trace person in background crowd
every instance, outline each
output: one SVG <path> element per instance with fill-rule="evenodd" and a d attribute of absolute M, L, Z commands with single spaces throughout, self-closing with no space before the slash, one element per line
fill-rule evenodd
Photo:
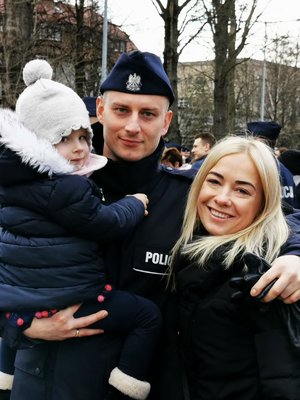
<path fill-rule="evenodd" d="M 214 146 L 193 182 L 186 207 L 182 233 L 174 249 L 172 271 L 175 276 L 176 292 L 179 298 L 179 334 L 183 345 L 182 352 L 189 385 L 190 400 L 232 399 L 247 400 L 269 399 L 294 400 L 299 399 L 300 377 L 299 317 L 290 312 L 292 306 L 284 304 L 278 300 L 265 305 L 249 295 L 251 286 L 262 274 L 270 269 L 270 265 L 285 247 L 290 231 L 284 217 L 281 205 L 281 194 L 277 163 L 274 155 L 267 145 L 252 138 L 228 137 Z M 299 313 L 299 307 L 294 310 Z"/>
<path fill-rule="evenodd" d="M 166 148 L 163 153 L 161 159 L 161 164 L 167 167 L 172 168 L 178 168 L 182 166 L 182 156 L 180 152 L 177 148 L 173 147 L 175 148 L 170 147 L 172 148 Z"/>
<path fill-rule="evenodd" d="M 191 153 L 193 157 L 192 160 L 192 169 L 198 170 L 200 168 L 209 152 L 216 142 L 216 139 L 212 133 L 206 132 L 204 132 L 199 134 L 195 137 Z"/>
<path fill-rule="evenodd" d="M 189 148 L 185 146 L 182 146 L 181 149 L 182 160 L 183 164 L 190 164 L 191 160 L 191 152 Z"/>
<path fill-rule="evenodd" d="M 275 154 L 277 158 L 283 153 L 289 149 L 286 147 L 275 147 L 274 150 Z"/>
<path fill-rule="evenodd" d="M 262 140 L 270 146 L 274 150 L 278 138 L 281 130 L 281 126 L 277 122 L 273 121 L 255 121 L 247 123 L 247 128 L 248 132 L 258 139 Z M 280 161 L 279 163 L 279 167 L 281 186 L 282 198 L 285 202 L 293 207 L 296 207 L 295 192 L 295 187 L 292 174 Z"/>
<path fill-rule="evenodd" d="M 93 96 L 84 96 L 82 99 L 86 106 L 87 110 L 89 114 L 89 118 L 91 126 L 93 127 L 94 124 L 99 123 L 96 113 L 96 103 L 97 97 Z"/>
<path fill-rule="evenodd" d="M 73 90 L 52 80 L 52 67 L 44 60 L 34 60 L 24 65 L 23 76 L 27 87 L 18 98 L 15 113 L 5 109 L 0 110 L 0 164 L 5 171 L 0 178 L 1 255 L 0 278 L 0 306 L 14 335 L 4 337 L 12 344 L 24 329 L 29 327 L 34 318 L 49 317 L 61 309 L 74 304 L 83 303 L 76 315 L 78 317 L 106 309 L 108 317 L 92 326 L 108 333 L 119 332 L 126 334 L 118 364 L 109 374 L 110 393 L 117 397 L 122 393 L 133 399 L 146 399 L 150 390 L 150 384 L 145 380 L 161 327 L 161 318 L 159 308 L 147 299 L 128 292 L 115 290 L 107 281 L 102 255 L 103 249 L 109 242 L 129 234 L 147 213 L 148 197 L 141 193 L 129 195 L 109 205 L 102 205 L 101 189 L 88 179 L 90 174 L 106 165 L 108 158 L 91 153 L 92 132 L 85 104 Z M 50 385 L 44 388 L 40 399 L 56 398 L 56 389 Z M 53 346 L 49 343 L 35 345 L 35 352 L 42 355 L 45 349 Z M 74 330 L 74 338 L 81 338 L 80 320 Z M 57 369 L 56 361 L 52 358 L 49 362 L 49 369 L 55 373 Z M 20 383 L 31 393 L 30 380 L 26 379 Z M 19 374 L 14 381 L 18 385 Z M 12 399 L 16 395 L 12 388 Z M 27 343 L 31 348 L 35 343 Z"/>
<path fill-rule="evenodd" d="M 296 208 L 300 208 L 300 150 L 293 149 L 289 149 L 279 155 L 278 160 L 293 174 L 293 178 L 295 186 L 295 188 Z"/>
<path fill-rule="evenodd" d="M 97 98 L 97 116 L 103 127 L 103 137 L 94 135 L 94 147 L 103 148 L 103 153 L 108 159 L 107 165 L 90 176 L 95 182 L 101 184 L 106 205 L 116 201 L 128 193 L 145 192 L 149 198 L 148 215 L 131 235 L 108 244 L 105 249 L 104 258 L 109 280 L 119 289 L 125 289 L 149 298 L 159 306 L 163 316 L 163 328 L 149 378 L 151 385 L 150 400 L 183 400 L 182 368 L 178 346 L 176 296 L 165 287 L 170 258 L 170 252 L 180 234 L 186 198 L 191 182 L 187 177 L 173 174 L 169 171 L 159 169 L 160 158 L 165 146 L 163 138 L 167 133 L 172 117 L 172 112 L 169 108 L 174 100 L 173 90 L 159 57 L 149 52 L 134 51 L 122 54 L 101 87 L 102 97 Z M 30 393 L 23 390 L 22 385 L 14 386 L 17 400 L 41 400 L 41 393 L 45 385 L 52 384 L 56 391 L 56 397 L 52 400 L 105 400 L 107 391 L 107 380 L 110 372 L 117 364 L 123 340 L 123 335 L 100 335 L 84 338 L 91 331 L 81 328 L 80 340 L 63 340 L 74 336 L 74 306 L 49 317 L 35 321 L 23 334 L 32 339 L 52 342 L 51 351 L 37 354 L 35 348 L 17 351 L 15 375 L 30 384 Z M 295 243 L 292 239 L 283 256 L 274 261 L 271 269 L 262 276 L 252 289 L 252 294 L 256 296 L 274 279 L 279 278 L 264 299 L 267 303 L 280 295 L 285 302 L 293 302 L 300 299 L 300 263 Z M 47 367 L 54 357 L 59 368 L 53 377 Z"/>
<path fill-rule="evenodd" d="M 93 96 L 84 96 L 82 99 L 85 104 L 89 114 L 89 117 L 93 132 L 94 136 L 98 138 L 103 136 L 103 128 L 101 124 L 99 123 L 96 112 L 96 103 L 97 97 Z M 101 144 L 99 148 L 98 145 L 99 140 L 93 140 L 93 152 L 94 150 L 96 154 L 102 153 L 102 149 Z"/>

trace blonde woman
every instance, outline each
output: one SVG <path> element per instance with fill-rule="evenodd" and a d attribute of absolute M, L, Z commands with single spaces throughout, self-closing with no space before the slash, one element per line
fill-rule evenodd
<path fill-rule="evenodd" d="M 213 148 L 197 175 L 190 191 L 185 212 L 182 233 L 174 248 L 172 265 L 179 302 L 180 330 L 185 365 L 192 400 L 232 399 L 247 400 L 276 399 L 299 399 L 300 379 L 300 350 L 290 340 L 285 321 L 280 315 L 277 305 L 291 307 L 277 300 L 267 305 L 249 296 L 233 301 L 236 289 L 232 287 L 232 278 L 242 279 L 247 272 L 247 253 L 252 253 L 250 260 L 258 278 L 263 258 L 270 264 L 281 254 L 290 233 L 281 208 L 279 175 L 275 157 L 263 142 L 239 137 L 228 137 Z"/>

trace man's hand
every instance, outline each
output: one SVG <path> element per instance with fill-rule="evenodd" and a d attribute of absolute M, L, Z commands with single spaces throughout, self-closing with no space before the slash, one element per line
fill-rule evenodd
<path fill-rule="evenodd" d="M 23 332 L 26 337 L 33 339 L 39 339 L 51 341 L 59 341 L 76 337 L 83 337 L 96 335 L 104 332 L 100 329 L 90 329 L 86 327 L 104 318 L 108 315 L 107 311 L 103 310 L 87 316 L 78 318 L 73 318 L 80 305 L 74 305 L 58 312 L 50 318 L 44 318 L 40 319 L 34 318 L 30 327 Z"/>
<path fill-rule="evenodd" d="M 300 300 L 300 259 L 298 256 L 290 255 L 286 255 L 278 258 L 274 261 L 271 268 L 262 275 L 262 276 L 252 288 L 250 292 L 251 296 L 258 296 L 266 286 L 276 279 L 276 281 L 268 293 L 263 299 L 264 302 L 269 302 L 279 297 L 285 304 L 291 304 L 299 300 Z"/>

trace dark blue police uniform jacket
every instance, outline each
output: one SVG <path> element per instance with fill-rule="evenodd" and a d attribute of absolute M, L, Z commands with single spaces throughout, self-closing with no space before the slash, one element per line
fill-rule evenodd
<path fill-rule="evenodd" d="M 282 199 L 293 207 L 297 207 L 296 196 L 295 197 L 296 190 L 295 185 L 292 173 L 280 162 L 279 163 L 280 178 L 281 186 L 281 195 Z"/>

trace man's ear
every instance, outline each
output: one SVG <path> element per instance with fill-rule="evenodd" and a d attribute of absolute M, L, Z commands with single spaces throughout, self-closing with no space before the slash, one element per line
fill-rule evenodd
<path fill-rule="evenodd" d="M 167 133 L 172 120 L 173 114 L 174 113 L 170 110 L 169 109 L 166 113 L 164 120 L 164 124 L 162 134 L 162 136 L 165 136 Z"/>
<path fill-rule="evenodd" d="M 96 112 L 98 120 L 101 124 L 103 121 L 103 112 L 104 108 L 103 103 L 103 97 L 99 96 L 96 100 Z"/>

